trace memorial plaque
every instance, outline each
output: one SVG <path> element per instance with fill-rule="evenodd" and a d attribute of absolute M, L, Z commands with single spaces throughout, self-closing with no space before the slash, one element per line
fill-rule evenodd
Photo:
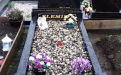
<path fill-rule="evenodd" d="M 32 13 L 32 19 L 35 23 L 37 21 L 38 17 L 40 17 L 44 16 L 48 19 L 47 20 L 53 19 L 58 20 L 63 20 L 64 16 L 71 13 L 72 14 L 76 14 L 76 16 L 78 16 L 81 20 L 82 18 L 82 14 L 80 8 L 80 1 L 82 0 L 38 0 L 38 8 L 33 8 Z"/>

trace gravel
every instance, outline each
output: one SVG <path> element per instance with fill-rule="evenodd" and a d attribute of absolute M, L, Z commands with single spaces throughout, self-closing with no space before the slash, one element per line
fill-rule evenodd
<path fill-rule="evenodd" d="M 51 66 L 49 70 L 47 75 L 72 75 L 71 68 L 72 70 L 71 65 L 72 61 L 77 58 L 85 58 L 89 59 L 88 54 L 89 53 L 84 50 L 85 48 L 83 44 L 82 36 L 80 30 L 77 25 L 77 24 L 75 25 L 73 29 L 70 29 L 66 28 L 63 21 L 55 21 L 51 20 L 47 22 L 49 23 L 48 24 L 49 28 L 44 30 L 40 30 L 38 26 L 36 27 L 34 35 L 33 40 L 31 47 L 31 51 L 30 55 L 40 53 L 44 53 L 49 56 L 50 56 L 51 60 L 52 61 Z M 60 41 L 62 42 L 62 46 L 57 46 L 57 42 Z M 87 75 L 91 75 L 94 73 L 91 71 L 87 73 Z M 29 75 L 33 75 L 29 73 L 32 71 L 28 71 L 27 74 Z"/>

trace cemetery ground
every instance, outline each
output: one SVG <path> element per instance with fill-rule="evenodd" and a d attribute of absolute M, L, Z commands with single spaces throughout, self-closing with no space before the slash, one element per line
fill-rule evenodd
<path fill-rule="evenodd" d="M 2 49 L 3 48 L 2 45 L 2 40 L 5 36 L 7 33 L 9 37 L 10 37 L 13 41 L 18 31 L 19 27 L 13 27 L 8 24 L 8 22 L 6 22 L 0 21 L 0 41 L 1 39 L 0 44 L 0 55 L 4 56 L 5 57 L 8 51 L 7 52 L 3 52 Z"/>
<path fill-rule="evenodd" d="M 121 31 L 119 30 L 89 30 L 87 31 L 89 36 L 89 37 L 92 44 L 97 57 L 103 72 L 106 72 L 107 74 L 108 75 L 120 75 L 121 73 L 121 63 L 120 65 L 121 59 L 121 53 L 120 55 L 121 49 L 121 41 L 120 37 L 121 39 L 121 33 L 120 35 Z"/>

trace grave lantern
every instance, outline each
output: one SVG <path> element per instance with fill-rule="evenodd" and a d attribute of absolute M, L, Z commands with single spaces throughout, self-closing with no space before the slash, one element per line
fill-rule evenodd
<path fill-rule="evenodd" d="M 9 51 L 9 48 L 10 50 L 12 40 L 9 38 L 7 34 L 6 35 L 2 40 L 3 50 L 4 51 Z"/>

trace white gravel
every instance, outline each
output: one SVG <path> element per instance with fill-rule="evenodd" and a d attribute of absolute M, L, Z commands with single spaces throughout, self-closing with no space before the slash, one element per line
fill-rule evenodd
<path fill-rule="evenodd" d="M 38 7 L 38 1 L 12 1 L 11 3 L 13 4 L 13 8 L 19 8 L 17 9 L 21 10 L 25 12 L 22 14 L 25 20 L 31 20 L 31 14 L 33 6 L 34 7 Z M 28 14 L 30 17 L 26 17 Z M 5 14 L 4 15 L 5 17 Z"/>
<path fill-rule="evenodd" d="M 34 2 L 28 1 L 29 2 L 25 1 L 26 2 L 22 1 L 22 3 L 20 0 L 19 2 L 15 3 L 13 7 L 15 8 L 19 8 L 17 9 L 21 10 L 25 12 L 21 15 L 23 15 L 25 20 L 31 20 L 31 15 L 32 9 L 33 7 L 37 7 L 38 3 L 37 1 L 32 1 Z M 29 18 L 25 16 L 30 15 L 30 17 Z"/>

